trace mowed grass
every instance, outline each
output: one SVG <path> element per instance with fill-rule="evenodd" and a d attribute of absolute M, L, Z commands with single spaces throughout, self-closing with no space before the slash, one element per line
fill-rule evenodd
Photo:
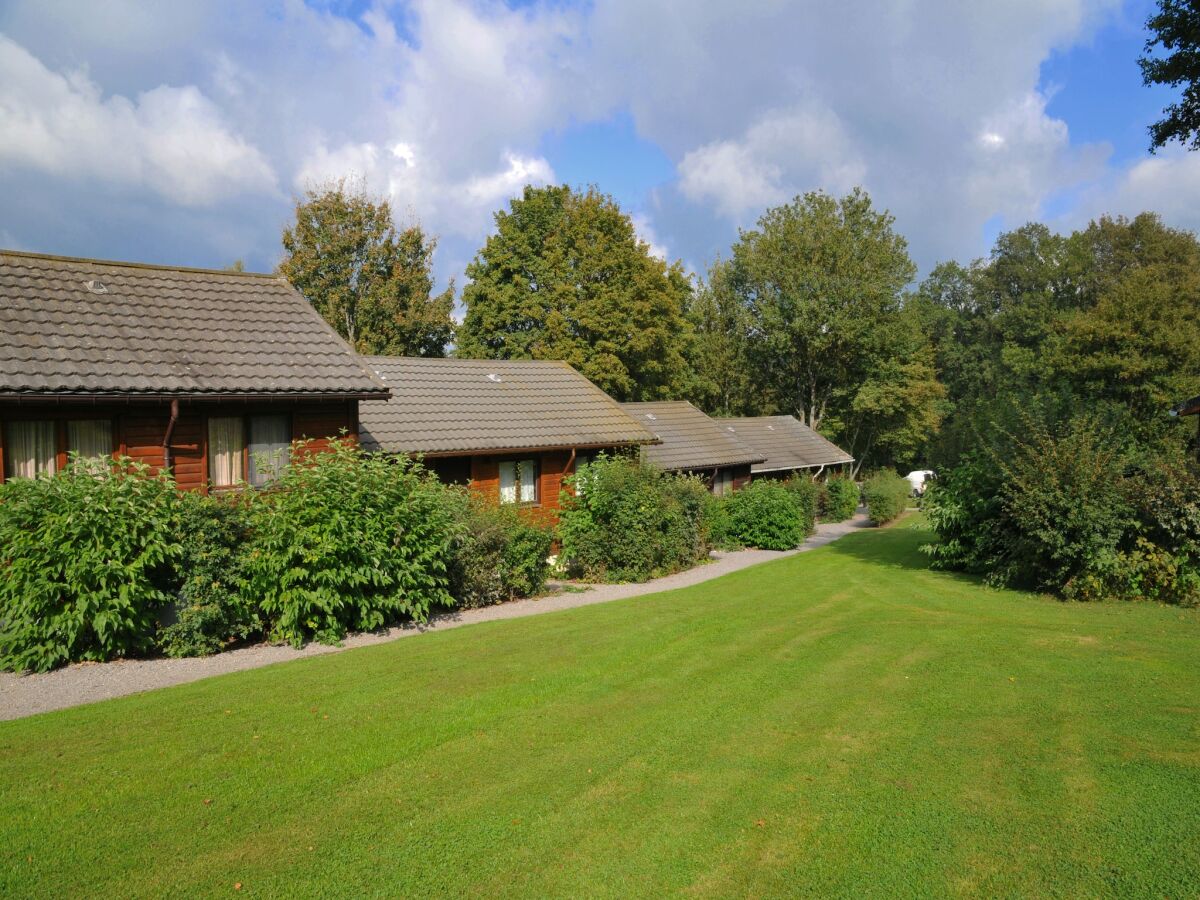
<path fill-rule="evenodd" d="M 916 548 L 928 535 L 903 525 L 854 535 L 826 548 L 748 570 L 689 589 L 555 614 L 436 633 L 0 725 L 0 895 L 435 895 L 524 896 L 1061 894 L 1186 896 L 1200 893 L 1200 615 L 1151 605 L 1067 605 L 1037 596 L 989 590 L 966 578 L 928 572 Z"/>

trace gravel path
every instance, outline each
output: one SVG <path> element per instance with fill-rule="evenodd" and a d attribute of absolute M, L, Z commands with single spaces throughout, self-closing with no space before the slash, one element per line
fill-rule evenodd
<path fill-rule="evenodd" d="M 439 614 L 423 625 L 406 625 L 384 631 L 351 635 L 338 647 L 312 643 L 298 650 L 288 646 L 259 644 L 203 658 L 132 660 L 73 665 L 44 674 L 18 675 L 0 672 L 0 720 L 12 719 L 202 679 L 210 676 L 391 641 L 416 634 L 492 620 L 516 618 L 632 597 L 694 585 L 763 562 L 778 559 L 822 546 L 868 524 L 861 514 L 844 523 L 818 525 L 817 532 L 799 549 L 787 551 L 746 550 L 713 554 L 714 562 L 644 583 L 588 586 L 585 590 L 566 592 L 563 585 L 552 585 L 558 590 L 546 596 L 472 610 Z"/>

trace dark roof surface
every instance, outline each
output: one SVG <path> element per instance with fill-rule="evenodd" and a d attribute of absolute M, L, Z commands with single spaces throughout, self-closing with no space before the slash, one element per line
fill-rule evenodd
<path fill-rule="evenodd" d="M 1200 396 L 1197 396 L 1178 404 L 1169 411 L 1170 415 L 1175 416 L 1184 416 L 1200 414 Z"/>
<path fill-rule="evenodd" d="M 701 469 L 750 463 L 762 460 L 764 455 L 740 440 L 722 421 L 712 419 L 687 401 L 625 402 L 622 407 L 658 436 L 662 444 L 643 447 L 643 456 L 648 462 L 668 471 Z"/>
<path fill-rule="evenodd" d="M 304 298 L 280 277 L 64 258 L 0 250 L 0 394 L 86 395 L 344 395 L 383 394 L 386 390 Z"/>
<path fill-rule="evenodd" d="M 767 459 L 752 466 L 752 474 L 815 467 L 852 462 L 853 457 L 809 427 L 790 415 L 718 419 L 733 429 L 740 439 L 760 452 Z"/>
<path fill-rule="evenodd" d="M 392 390 L 392 400 L 360 403 L 360 441 L 365 448 L 408 453 L 458 453 L 562 447 L 605 447 L 652 442 L 655 436 L 632 419 L 615 401 L 566 363 L 551 361 L 513 360 L 472 360 L 400 357 L 366 357 L 362 360 L 373 368 Z"/>

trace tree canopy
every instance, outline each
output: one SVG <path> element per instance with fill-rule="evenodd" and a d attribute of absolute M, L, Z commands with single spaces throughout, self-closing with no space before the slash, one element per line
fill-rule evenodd
<path fill-rule="evenodd" d="M 465 271 L 469 280 L 462 294 L 466 312 L 457 340 L 457 353 L 462 357 L 565 360 L 618 400 L 664 399 L 680 396 L 688 377 L 684 353 L 690 333 L 684 313 L 692 287 L 680 264 L 668 265 L 650 254 L 648 245 L 638 238 L 632 222 L 612 198 L 593 189 L 581 193 L 566 186 L 525 187 L 522 197 L 512 200 L 508 210 L 496 213 L 496 230 Z"/>
<path fill-rule="evenodd" d="M 281 273 L 359 353 L 377 355 L 443 356 L 453 333 L 453 286 L 434 297 L 431 267 L 435 243 L 416 225 L 397 231 L 387 199 L 377 199 L 341 180 L 311 190 L 295 203 L 295 220 L 282 234 L 286 255 L 279 268 Z"/>
<path fill-rule="evenodd" d="M 892 215 L 875 210 L 867 193 L 858 189 L 839 199 L 817 191 L 765 212 L 754 229 L 742 232 L 730 258 L 710 279 L 718 295 L 729 290 L 741 311 L 736 327 L 745 327 L 745 356 L 759 404 L 773 411 L 792 414 L 841 443 L 862 464 L 882 452 L 888 460 L 912 457 L 938 425 L 942 390 L 934 377 L 933 358 L 916 320 L 903 310 L 902 293 L 916 273 L 903 238 L 894 231 Z"/>
<path fill-rule="evenodd" d="M 1196 0 L 1159 0 L 1158 11 L 1149 17 L 1146 24 L 1151 35 L 1146 42 L 1145 55 L 1139 61 L 1145 84 L 1183 88 L 1180 100 L 1163 109 L 1163 118 L 1149 126 L 1152 151 L 1175 140 L 1192 150 L 1200 148 L 1200 2 Z M 1166 53 L 1162 56 L 1152 55 L 1159 48 Z"/>

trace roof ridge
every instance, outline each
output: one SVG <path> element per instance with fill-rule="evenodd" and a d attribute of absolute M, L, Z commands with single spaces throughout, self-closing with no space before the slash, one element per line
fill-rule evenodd
<path fill-rule="evenodd" d="M 139 262 L 68 256 L 0 248 L 0 256 L 7 256 L 63 262 L 85 263 L 94 265 L 201 274 L 210 274 L 235 277 L 246 277 L 287 282 L 284 277 L 276 273 L 252 272 L 210 268 L 179 266 Z"/>

